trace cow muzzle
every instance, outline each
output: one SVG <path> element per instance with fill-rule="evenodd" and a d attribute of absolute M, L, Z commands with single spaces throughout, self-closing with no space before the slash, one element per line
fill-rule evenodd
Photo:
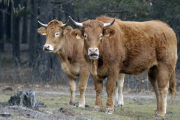
<path fill-rule="evenodd" d="M 89 48 L 88 50 L 88 54 L 91 60 L 92 59 L 98 59 L 99 57 L 99 49 L 97 48 Z"/>
<path fill-rule="evenodd" d="M 44 51 L 47 52 L 52 52 L 54 50 L 52 46 L 53 45 L 47 44 L 45 44 L 43 48 Z"/>

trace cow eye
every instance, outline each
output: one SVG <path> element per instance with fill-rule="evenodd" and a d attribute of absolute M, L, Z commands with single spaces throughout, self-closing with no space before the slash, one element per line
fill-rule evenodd
<path fill-rule="evenodd" d="M 103 35 L 102 33 L 100 36 L 100 39 L 102 39 Z"/>
<path fill-rule="evenodd" d="M 55 35 L 55 37 L 59 37 L 60 36 L 60 32 L 56 32 Z"/>
<path fill-rule="evenodd" d="M 87 39 L 87 35 L 85 34 L 84 33 L 84 38 Z"/>

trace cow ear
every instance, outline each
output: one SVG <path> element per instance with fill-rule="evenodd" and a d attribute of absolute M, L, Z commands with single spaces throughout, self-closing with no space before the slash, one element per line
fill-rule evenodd
<path fill-rule="evenodd" d="M 44 27 L 40 27 L 37 31 L 38 31 L 38 33 L 42 35 L 46 35 L 46 29 L 48 28 Z"/>
<path fill-rule="evenodd" d="M 71 34 L 73 36 L 77 38 L 75 39 L 82 39 L 83 37 L 82 38 L 83 33 L 82 30 L 78 29 L 74 29 Z"/>
<path fill-rule="evenodd" d="M 105 28 L 103 32 L 105 33 L 103 33 L 105 37 L 110 37 L 114 35 L 115 34 L 115 30 L 110 28 L 106 28 L 106 30 Z"/>
<path fill-rule="evenodd" d="M 66 26 L 64 27 L 63 28 L 63 35 L 65 35 L 69 33 L 69 32 L 73 30 L 74 29 L 70 26 Z"/>

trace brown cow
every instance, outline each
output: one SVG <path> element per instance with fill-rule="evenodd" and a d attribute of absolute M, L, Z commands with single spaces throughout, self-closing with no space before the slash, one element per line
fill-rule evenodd
<path fill-rule="evenodd" d="M 120 21 L 122 20 L 106 17 L 99 17 L 95 20 L 88 20 L 82 23 L 75 22 L 71 17 L 71 19 L 75 25 L 83 28 L 82 33 L 84 36 L 84 55 L 90 69 L 90 72 L 93 77 L 95 83 L 96 93 L 95 111 L 99 111 L 102 106 L 101 94 L 102 88 L 102 80 L 106 77 L 108 78 L 106 86 L 106 89 L 108 97 L 106 105 L 106 113 L 110 114 L 114 112 L 113 99 L 113 94 L 116 81 L 119 73 L 130 74 L 136 75 L 148 70 L 148 76 L 151 83 L 154 89 L 156 95 L 157 103 L 157 113 L 155 116 L 158 118 L 164 118 L 166 111 L 166 103 L 168 90 L 172 96 L 176 94 L 175 79 L 175 69 L 177 58 L 177 41 L 176 36 L 172 29 L 165 23 L 160 21 L 135 22 L 125 21 Z"/>
<path fill-rule="evenodd" d="M 79 87 L 80 94 L 79 107 L 85 107 L 85 92 L 88 79 L 89 75 L 89 72 L 87 64 L 83 56 L 82 51 L 83 53 L 83 48 L 84 42 L 80 36 L 78 35 L 80 31 L 77 29 L 72 29 L 72 27 L 68 26 L 57 20 L 53 20 L 48 23 L 49 24 L 44 24 L 40 22 L 39 23 L 44 26 L 46 26 L 38 29 L 38 33 L 42 35 L 46 35 L 46 42 L 43 48 L 44 51 L 52 53 L 56 53 L 59 58 L 61 62 L 62 69 L 66 72 L 67 78 L 70 86 L 71 96 L 69 105 L 75 105 L 75 100 L 76 82 L 76 78 L 80 76 L 80 80 L 78 85 Z"/>

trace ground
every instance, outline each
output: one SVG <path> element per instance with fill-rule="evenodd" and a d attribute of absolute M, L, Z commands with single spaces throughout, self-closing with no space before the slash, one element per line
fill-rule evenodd
<path fill-rule="evenodd" d="M 39 87 L 38 85 L 28 86 L 19 85 L 13 86 L 0 85 L 0 111 L 1 117 L 0 115 L 0 120 L 35 120 L 33 119 L 40 120 L 53 120 L 62 119 L 67 120 L 65 119 L 88 120 L 96 120 L 100 119 L 107 120 L 120 120 L 118 119 L 125 120 L 154 120 L 154 112 L 156 109 L 156 102 L 154 93 L 151 91 L 146 91 L 138 93 L 133 93 L 130 91 L 124 91 L 124 97 L 125 107 L 115 107 L 115 111 L 113 115 L 109 115 L 105 114 L 105 104 L 107 97 L 104 89 L 102 96 L 103 102 L 103 107 L 102 112 L 92 112 L 94 106 L 95 100 L 95 93 L 94 86 L 88 86 L 86 93 L 86 104 L 88 105 L 87 109 L 74 107 L 68 105 L 70 98 L 70 92 L 68 86 L 57 86 L 55 87 L 47 85 L 43 87 Z M 45 104 L 40 106 L 38 110 L 23 107 L 13 106 L 5 106 L 5 104 L 10 98 L 10 96 L 16 95 L 18 90 L 28 90 L 30 89 L 36 92 L 36 99 L 43 102 Z M 179 120 L 180 116 L 180 95 L 178 94 L 172 104 L 169 96 L 168 99 L 168 105 L 167 110 L 169 111 L 165 118 L 168 120 Z M 79 95 L 78 89 L 76 92 L 77 94 L 76 101 L 78 101 Z M 4 113 L 8 113 L 5 118 Z M 9 87 L 13 89 L 5 89 Z"/>

